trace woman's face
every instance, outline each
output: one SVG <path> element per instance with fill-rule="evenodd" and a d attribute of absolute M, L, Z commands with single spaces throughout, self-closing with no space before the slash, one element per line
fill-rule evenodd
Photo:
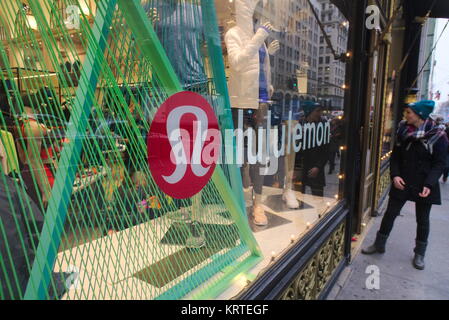
<path fill-rule="evenodd" d="M 415 127 L 419 127 L 420 123 L 422 122 L 422 120 L 412 109 L 408 108 L 406 108 L 404 112 L 404 116 L 407 122 L 407 124 L 417 126 Z"/>
<path fill-rule="evenodd" d="M 309 118 L 311 122 L 318 122 L 320 121 L 322 116 L 322 111 L 323 111 L 320 107 L 315 109 L 310 113 Z"/>

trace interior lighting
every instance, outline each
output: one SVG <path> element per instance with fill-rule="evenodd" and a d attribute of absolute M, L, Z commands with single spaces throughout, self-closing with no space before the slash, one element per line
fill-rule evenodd
<path fill-rule="evenodd" d="M 34 30 L 38 30 L 38 28 L 36 20 L 34 16 L 30 15 L 26 15 L 26 19 L 29 27 Z"/>
<path fill-rule="evenodd" d="M 82 13 L 87 16 L 90 14 L 89 9 L 89 7 L 87 3 L 86 4 L 86 0 L 79 0 L 79 3 Z"/>

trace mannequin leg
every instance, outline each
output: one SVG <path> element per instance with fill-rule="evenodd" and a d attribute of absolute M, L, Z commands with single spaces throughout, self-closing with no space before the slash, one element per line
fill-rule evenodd
<path fill-rule="evenodd" d="M 296 195 L 293 189 L 293 180 L 294 170 L 296 155 L 293 149 L 292 145 L 288 154 L 286 151 L 285 160 L 285 177 L 283 195 L 283 199 L 286 203 L 289 208 L 294 209 L 299 208 L 300 204 L 296 197 Z M 292 132 L 298 122 L 297 120 L 292 120 L 290 126 Z M 293 132 L 288 133 L 291 135 Z"/>
<path fill-rule="evenodd" d="M 253 213 L 253 218 L 256 225 L 264 226 L 268 224 L 268 221 L 264 210 L 262 206 L 262 198 L 264 178 L 265 176 L 260 174 L 261 165 L 258 161 L 257 163 L 253 165 L 253 180 L 254 190 Z M 259 108 L 256 112 L 255 117 L 255 126 L 254 124 L 257 139 L 256 141 L 258 147 L 258 132 L 259 126 L 266 130 L 267 123 L 266 118 L 269 104 L 265 103 L 260 103 Z M 262 150 L 257 150 L 260 152 Z"/>
<path fill-rule="evenodd" d="M 256 137 L 257 149 L 259 144 L 258 137 L 259 139 L 258 132 L 259 126 L 266 130 L 267 123 L 266 118 L 269 105 L 266 103 L 260 103 L 259 108 L 256 112 L 255 117 L 255 125 Z M 263 185 L 265 176 L 260 174 L 261 165 L 258 161 L 257 163 L 253 165 L 253 174 L 254 194 L 259 195 L 258 199 L 260 199 L 263 191 Z M 260 204 L 257 200 L 255 204 Z M 259 149 L 258 152 L 262 152 Z M 265 142 L 266 144 L 266 139 Z"/>

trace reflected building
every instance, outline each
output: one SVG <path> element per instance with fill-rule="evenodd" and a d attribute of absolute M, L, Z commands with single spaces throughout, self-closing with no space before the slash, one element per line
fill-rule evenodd
<path fill-rule="evenodd" d="M 319 47 L 318 78 L 318 96 L 325 101 L 327 106 L 333 110 L 342 110 L 344 99 L 345 66 L 344 62 L 335 60 L 331 50 L 328 46 L 321 32 L 320 33 Z M 321 10 L 320 19 L 328 36 L 337 55 L 347 52 L 348 32 L 348 22 L 335 5 L 328 0 L 318 0 Z"/>
<path fill-rule="evenodd" d="M 301 100 L 317 100 L 318 88 L 317 78 L 318 74 L 318 51 L 320 31 L 319 26 L 312 12 L 308 0 L 282 0 L 268 2 L 267 18 L 279 32 L 273 34 L 268 41 L 279 40 L 280 44 L 280 49 L 278 53 L 271 57 L 272 75 L 272 81 L 274 88 L 274 94 L 272 98 L 274 101 L 274 106 L 278 106 L 279 110 L 285 116 L 292 107 L 295 109 Z M 314 7 L 317 12 L 319 12 L 319 5 L 317 1 L 311 0 L 310 2 Z"/>

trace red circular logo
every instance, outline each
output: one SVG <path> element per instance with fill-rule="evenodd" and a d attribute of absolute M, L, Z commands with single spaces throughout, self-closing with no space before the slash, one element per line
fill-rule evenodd
<path fill-rule="evenodd" d="M 213 173 L 221 150 L 221 137 L 216 116 L 208 101 L 198 94 L 186 91 L 175 94 L 168 98 L 158 109 L 151 124 L 147 139 L 149 168 L 155 181 L 162 191 L 173 198 L 182 199 L 188 198 L 196 194 L 205 187 Z"/>

